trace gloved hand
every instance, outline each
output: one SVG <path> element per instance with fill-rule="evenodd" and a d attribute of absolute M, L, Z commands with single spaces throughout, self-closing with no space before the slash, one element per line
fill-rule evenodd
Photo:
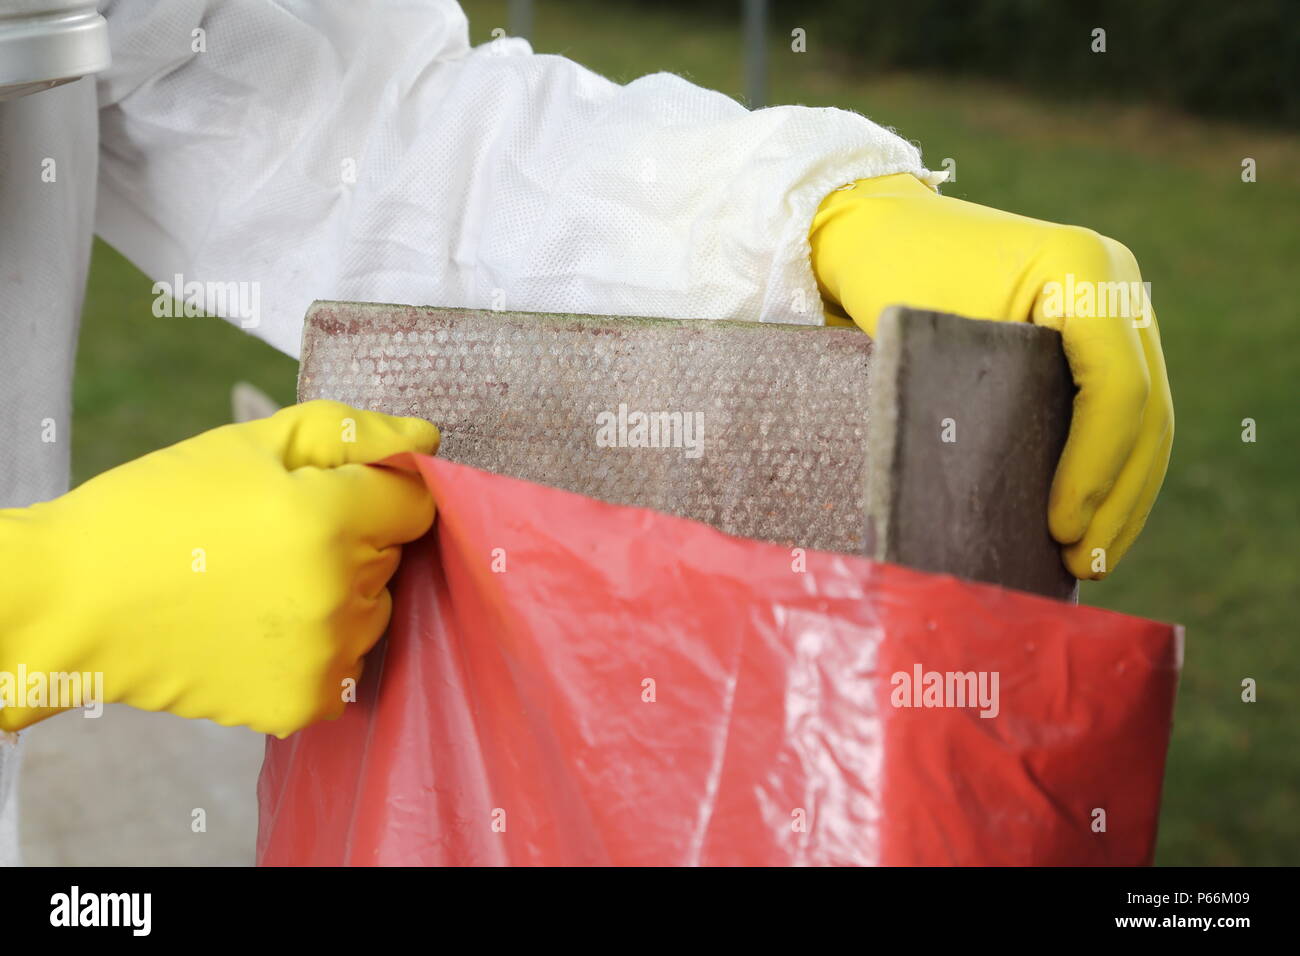
<path fill-rule="evenodd" d="M 30 672 L 102 672 L 104 699 L 284 736 L 319 719 L 341 715 L 344 705 L 343 680 L 360 676 L 362 657 L 384 632 L 392 599 L 385 586 L 399 562 L 400 544 L 421 536 L 433 521 L 434 505 L 423 484 L 409 473 L 364 465 L 402 451 L 432 453 L 440 440 L 437 429 L 425 421 L 357 410 L 335 402 L 317 401 L 284 409 L 268 419 L 221 427 L 110 470 L 51 502 L 0 512 L 0 671 L 15 673 L 20 662 Z M 58 711 L 55 707 L 0 708 L 0 729 L 18 730 Z"/>
<path fill-rule="evenodd" d="M 1115 315 L 1118 300 L 1100 283 L 1141 282 L 1137 262 L 1123 245 L 1086 229 L 1039 221 L 939 195 L 911 175 L 902 174 L 861 181 L 830 194 L 819 207 L 810 232 L 813 265 L 831 323 L 846 316 L 871 335 L 882 309 L 895 303 L 978 318 L 1032 322 L 1059 330 L 1077 389 L 1069 437 L 1054 478 L 1048 513 L 1049 531 L 1062 546 L 1063 561 L 1075 577 L 1101 579 L 1113 569 L 1143 527 L 1166 473 L 1173 436 L 1172 400 L 1154 312 L 1131 305 L 1129 315 Z M 1091 318 L 1083 294 L 1091 286 L 1095 294 Z"/>

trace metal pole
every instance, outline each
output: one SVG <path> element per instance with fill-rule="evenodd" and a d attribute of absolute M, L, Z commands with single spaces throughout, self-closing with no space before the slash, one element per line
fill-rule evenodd
<path fill-rule="evenodd" d="M 749 108 L 758 109 L 766 106 L 767 70 L 767 56 L 766 35 L 768 4 L 767 0 L 744 0 L 745 86 L 745 94 Z"/>
<path fill-rule="evenodd" d="M 533 0 L 509 0 L 507 20 L 507 29 L 510 36 L 520 37 L 531 40 L 533 28 L 533 17 L 534 9 Z"/>

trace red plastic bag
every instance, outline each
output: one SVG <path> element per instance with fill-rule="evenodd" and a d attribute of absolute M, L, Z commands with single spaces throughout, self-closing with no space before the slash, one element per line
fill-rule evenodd
<path fill-rule="evenodd" d="M 852 557 L 731 538 L 700 523 L 623 507 L 421 456 L 401 456 L 392 463 L 419 469 L 436 498 L 440 514 L 430 535 L 407 548 L 395 585 L 395 609 L 388 636 L 369 656 L 357 699 L 342 718 L 269 743 L 260 780 L 260 864 L 1147 864 L 1152 858 L 1162 776 L 1181 655 L 1181 633 L 1171 626 Z"/>

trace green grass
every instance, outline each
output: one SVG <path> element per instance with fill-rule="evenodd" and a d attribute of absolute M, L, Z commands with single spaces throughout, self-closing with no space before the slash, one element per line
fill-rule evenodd
<path fill-rule="evenodd" d="M 1186 625 L 1187 656 L 1167 774 L 1157 862 L 1168 864 L 1279 864 L 1300 862 L 1300 693 L 1300 653 L 1295 642 L 1297 509 L 1294 483 L 1300 450 L 1295 384 L 1300 377 L 1292 264 L 1300 260 L 1300 138 L 1197 121 L 1122 104 L 1051 101 L 991 85 L 922 77 L 866 75 L 821 52 L 821 34 L 810 28 L 807 54 L 773 42 L 771 102 L 854 108 L 919 143 L 931 168 L 956 158 L 958 179 L 945 193 L 1044 219 L 1085 224 L 1125 242 L 1135 253 L 1153 286 L 1177 409 L 1178 431 L 1170 473 L 1147 530 L 1113 579 L 1083 589 L 1083 602 Z M 228 391 L 234 379 L 248 379 L 285 403 L 293 397 L 294 363 L 217 319 L 154 319 L 149 281 L 105 245 L 96 244 L 77 377 L 74 461 L 76 480 L 228 420 Z M 643 6 L 635 18 L 600 5 L 543 2 L 536 12 L 535 49 L 566 55 L 620 81 L 663 69 L 735 95 L 740 85 L 739 33 L 733 24 L 690 21 Z M 467 2 L 475 43 L 506 23 L 505 2 Z M 1260 164 L 1257 184 L 1240 182 L 1240 161 L 1250 155 Z M 1259 682 L 1259 703 L 1240 702 L 1240 682 L 1248 676 Z M 1258 443 L 1241 443 L 1241 419 L 1258 422 Z M 776 22 L 772 34 L 779 39 L 800 23 Z"/>
<path fill-rule="evenodd" d="M 284 405 L 294 401 L 298 363 L 220 319 L 206 317 L 160 318 L 153 316 L 152 282 L 110 247 L 96 239 L 83 316 L 74 388 L 73 481 L 77 483 L 123 462 L 231 420 L 230 389 L 240 378 L 255 384 Z"/>

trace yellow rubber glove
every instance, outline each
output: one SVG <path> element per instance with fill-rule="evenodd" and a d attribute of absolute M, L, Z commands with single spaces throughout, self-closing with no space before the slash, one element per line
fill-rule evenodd
<path fill-rule="evenodd" d="M 400 545 L 425 533 L 433 519 L 433 503 L 422 482 L 408 473 L 365 465 L 402 451 L 433 452 L 440 440 L 436 427 L 420 419 L 396 418 L 324 400 L 284 409 L 268 419 L 221 427 L 110 470 L 51 502 L 0 512 L 0 673 L 102 673 L 104 699 L 284 736 L 319 719 L 342 714 L 345 679 L 359 677 L 363 656 L 383 633 L 390 615 L 391 597 L 385 586 L 399 562 Z M 0 729 L 18 730 L 58 711 L 60 707 L 11 706 L 0 710 Z M 29 696 L 14 703 L 40 703 Z"/>
<path fill-rule="evenodd" d="M 831 324 L 846 316 L 871 335 L 883 307 L 895 304 L 961 314 L 974 318 L 1033 322 L 1059 330 L 1077 388 L 1070 433 L 1051 490 L 1048 520 L 1052 536 L 1061 543 L 1064 563 L 1077 578 L 1101 579 L 1112 570 L 1141 531 L 1166 474 L 1173 435 L 1172 399 L 1154 313 L 1142 296 L 1130 296 L 1127 314 L 1113 282 L 1141 283 L 1137 262 L 1124 245 L 1086 229 L 1043 222 L 939 195 L 909 174 L 860 181 L 833 193 L 822 202 L 811 229 L 812 261 Z"/>

